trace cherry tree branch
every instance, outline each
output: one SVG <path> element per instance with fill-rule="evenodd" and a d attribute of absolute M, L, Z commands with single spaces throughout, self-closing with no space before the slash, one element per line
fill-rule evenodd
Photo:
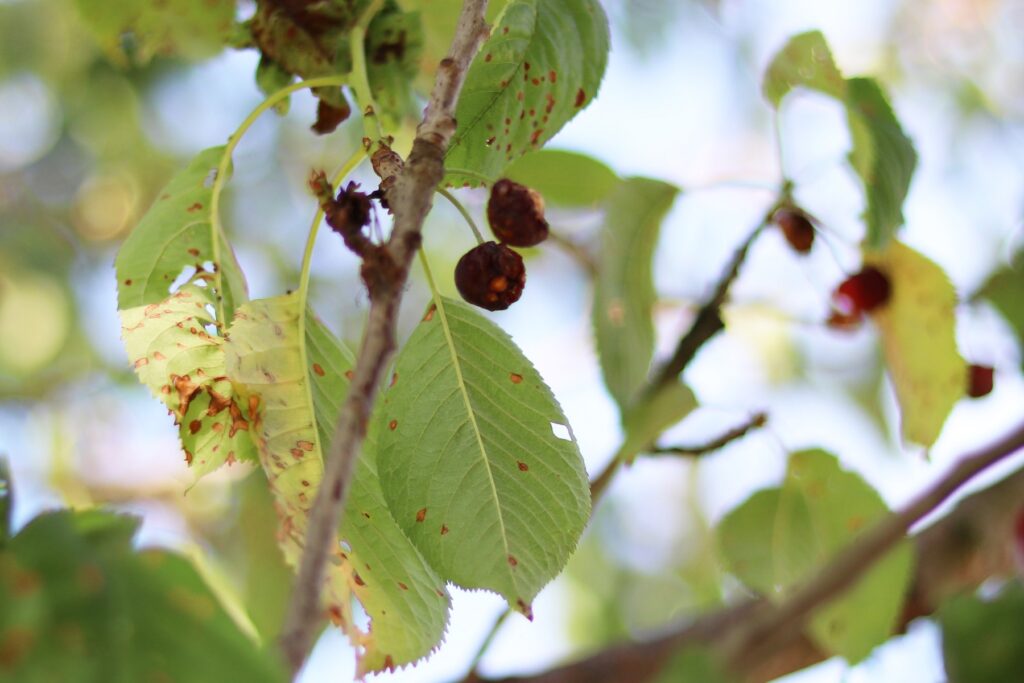
<path fill-rule="evenodd" d="M 374 164 L 375 168 L 386 168 L 382 184 L 395 222 L 388 242 L 365 254 L 361 273 L 370 293 L 370 311 L 353 371 L 349 392 L 340 414 L 326 459 L 323 479 L 310 514 L 308 531 L 280 642 L 287 663 L 293 675 L 299 670 L 322 623 L 321 594 L 324 582 L 326 562 L 341 516 L 358 453 L 366 434 L 368 422 L 384 372 L 396 348 L 395 335 L 398 312 L 411 264 L 422 240 L 421 229 L 431 205 L 435 188 L 444 179 L 443 158 L 456 127 L 454 109 L 470 63 L 488 33 L 485 17 L 487 0 L 464 0 L 449 55 L 441 61 L 427 107 L 408 158 L 403 163 Z"/>
<path fill-rule="evenodd" d="M 714 439 L 703 444 L 690 446 L 686 445 L 656 446 L 648 450 L 652 455 L 679 455 L 693 457 L 701 456 L 719 450 L 734 441 L 742 438 L 752 431 L 764 426 L 767 422 L 767 413 L 759 412 L 753 415 L 745 422 L 723 433 Z"/>
<path fill-rule="evenodd" d="M 707 646 L 724 655 L 731 666 L 749 683 L 768 681 L 827 659 L 831 655 L 816 646 L 803 629 L 811 613 L 852 585 L 897 543 L 904 539 L 910 527 L 935 509 L 978 474 L 1024 447 L 1024 423 L 998 441 L 963 458 L 943 477 L 900 511 L 890 514 L 827 564 L 812 581 L 776 608 L 765 599 L 750 599 L 701 617 L 688 624 L 643 642 L 617 644 L 584 658 L 538 674 L 492 679 L 477 677 L 481 683 L 608 683 L 626 680 L 642 683 L 656 675 L 672 654 L 688 646 Z M 914 619 L 932 614 L 947 597 L 977 588 L 985 579 L 1012 571 L 1012 528 L 1024 500 L 1024 468 L 1007 478 L 962 500 L 949 514 L 911 539 L 915 554 L 915 573 L 894 632 L 903 632 Z"/>

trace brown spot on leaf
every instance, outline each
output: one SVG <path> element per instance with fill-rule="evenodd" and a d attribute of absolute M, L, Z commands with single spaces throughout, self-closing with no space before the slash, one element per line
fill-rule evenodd
<path fill-rule="evenodd" d="M 389 426 L 388 424 L 390 430 L 393 431 L 397 428 L 397 424 L 398 424 L 396 419 L 392 419 L 389 423 Z"/>
<path fill-rule="evenodd" d="M 408 590 L 408 586 L 404 583 L 399 581 L 400 582 L 396 582 L 401 590 L 406 591 Z"/>
<path fill-rule="evenodd" d="M 355 584 L 359 586 L 366 586 L 365 582 L 358 573 L 354 571 L 352 576 Z"/>
<path fill-rule="evenodd" d="M 447 535 L 449 531 L 449 529 L 446 525 L 442 524 L 440 531 L 440 533 L 443 537 L 443 535 Z"/>
<path fill-rule="evenodd" d="M 137 368 L 143 367 L 149 363 L 149 359 L 144 357 L 143 358 L 137 359 L 134 363 L 134 367 Z"/>
<path fill-rule="evenodd" d="M 416 522 L 421 523 L 426 519 L 427 512 L 427 508 L 423 508 L 418 510 L 416 514 Z"/>
<path fill-rule="evenodd" d="M 578 107 L 582 106 L 586 99 L 586 95 L 584 90 L 581 87 L 576 94 L 575 102 L 575 106 Z"/>
<path fill-rule="evenodd" d="M 189 429 L 190 433 L 194 435 L 199 432 L 202 427 L 202 423 L 198 420 L 192 420 L 189 425 Z"/>
<path fill-rule="evenodd" d="M 517 373 L 510 373 L 509 377 L 510 381 L 514 384 L 520 384 L 523 380 L 523 376 Z"/>
<path fill-rule="evenodd" d="M 354 376 L 354 372 L 351 370 L 347 370 L 344 374 L 345 378 L 350 381 L 352 380 Z"/>
<path fill-rule="evenodd" d="M 316 363 L 314 363 L 312 367 L 315 374 L 321 377 L 325 376 L 325 372 L 322 366 Z"/>
<path fill-rule="evenodd" d="M 537 145 L 540 137 L 545 129 L 539 128 L 531 134 L 530 141 L 532 145 Z"/>
<path fill-rule="evenodd" d="M 390 386 L 391 387 L 395 386 L 396 383 L 398 378 L 398 374 L 396 371 L 392 376 L 389 387 Z"/>
<path fill-rule="evenodd" d="M 369 512 L 363 511 L 361 513 L 364 518 L 369 519 L 371 518 L 371 516 Z"/>
<path fill-rule="evenodd" d="M 518 565 L 518 561 L 514 556 L 510 554 L 507 558 L 508 563 L 511 567 L 515 567 Z"/>
<path fill-rule="evenodd" d="M 556 83 L 557 75 L 556 71 L 554 70 L 550 70 L 548 76 L 549 79 L 551 83 Z"/>
<path fill-rule="evenodd" d="M 192 213 L 202 210 L 203 204 L 199 202 L 195 202 L 187 208 L 187 212 Z"/>
<path fill-rule="evenodd" d="M 192 465 L 191 464 L 193 460 L 193 454 L 188 450 L 187 449 L 183 449 L 186 464 Z"/>
<path fill-rule="evenodd" d="M 385 656 L 383 665 L 385 669 L 390 672 L 394 672 L 395 668 L 394 662 L 392 656 L 389 654 Z"/>
<path fill-rule="evenodd" d="M 492 55 L 491 53 L 487 53 L 485 56 L 484 61 L 486 62 L 490 62 L 492 59 Z"/>
<path fill-rule="evenodd" d="M 200 254 L 200 251 L 196 248 L 190 248 L 186 251 L 192 256 L 198 258 Z"/>
<path fill-rule="evenodd" d="M 344 619 L 341 608 L 336 605 L 331 605 L 328 609 L 328 614 L 331 621 L 335 626 L 340 627 L 344 626 Z"/>
<path fill-rule="evenodd" d="M 517 461 L 517 466 L 519 470 L 523 472 L 528 472 L 529 468 L 527 464 L 521 461 Z"/>
<path fill-rule="evenodd" d="M 124 285 L 127 286 L 131 286 L 133 282 L 132 279 L 125 279 L 124 281 Z"/>
<path fill-rule="evenodd" d="M 289 450 L 291 454 L 296 460 L 301 460 L 304 454 L 303 451 L 298 448 L 293 448 Z"/>
<path fill-rule="evenodd" d="M 436 305 L 432 305 L 428 309 L 423 319 L 422 318 L 423 322 L 428 322 L 432 320 L 436 311 Z"/>
<path fill-rule="evenodd" d="M 314 446 L 313 442 L 306 440 L 299 440 L 296 445 L 303 450 L 309 452 L 313 450 Z"/>

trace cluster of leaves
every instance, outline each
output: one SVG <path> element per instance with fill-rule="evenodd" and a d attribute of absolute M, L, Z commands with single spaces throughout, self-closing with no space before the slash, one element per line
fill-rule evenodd
<path fill-rule="evenodd" d="M 419 660 L 437 647 L 445 632 L 451 599 L 444 584 L 493 590 L 528 617 L 534 596 L 564 567 L 590 516 L 590 496 L 577 444 L 554 433 L 569 426 L 559 405 L 530 362 L 498 326 L 470 308 L 437 295 L 399 354 L 370 426 L 329 567 L 325 610 L 360 649 L 360 672 L 380 671 Z M 352 363 L 350 354 L 308 307 L 303 292 L 249 301 L 245 281 L 214 209 L 227 165 L 225 147 L 206 150 L 172 180 L 124 244 L 116 261 L 123 338 L 138 377 L 175 418 L 186 458 L 198 477 L 223 465 L 250 460 L 263 470 L 278 509 L 280 549 L 289 565 L 297 562 Z M 609 29 L 595 0 L 511 0 L 491 3 L 496 25 L 471 68 L 457 110 L 458 130 L 446 159 L 446 184 L 472 187 L 505 176 L 537 188 L 555 205 L 604 214 L 594 290 L 593 326 L 605 382 L 620 411 L 625 438 L 616 458 L 629 462 L 698 406 L 693 393 L 681 382 L 650 386 L 655 344 L 652 262 L 662 223 L 682 189 L 652 178 L 621 178 L 597 160 L 566 152 L 536 151 L 595 96 L 606 67 Z M 848 160 L 865 189 L 863 262 L 883 268 L 892 280 L 893 299 L 873 316 L 900 408 L 904 437 L 930 446 L 964 388 L 966 368 L 955 343 L 956 293 L 939 266 L 896 239 L 917 156 L 877 81 L 842 77 L 820 32 L 796 36 L 774 59 L 765 75 L 764 96 L 777 109 L 794 88 L 817 90 L 845 106 L 853 146 Z M 415 114 L 416 92 L 448 43 L 459 3 L 409 0 L 310 3 L 260 0 L 251 19 L 236 26 L 234 1 L 180 0 L 148 4 L 119 2 L 101 11 L 81 0 L 81 10 L 112 57 L 142 61 L 159 54 L 206 55 L 231 42 L 260 49 L 259 85 L 275 92 L 295 78 L 352 72 L 352 39 L 362 42 L 372 94 L 387 122 Z M 25 668 L 46 656 L 37 633 L 67 633 L 72 651 L 79 632 L 60 621 L 68 608 L 72 624 L 95 597 L 80 580 L 96 567 L 130 579 L 99 583 L 130 586 L 111 607 L 144 622 L 136 607 L 159 590 L 165 611 L 195 619 L 198 603 L 208 621 L 172 630 L 192 638 L 208 629 L 231 652 L 254 649 L 229 623 L 185 562 L 164 552 L 153 566 L 130 550 L 131 524 L 115 517 L 61 514 L 40 518 L 3 547 L 4 589 L 19 606 L 15 628 Z M 754 495 L 725 519 L 717 533 L 727 567 L 752 590 L 780 599 L 886 510 L 876 492 L 823 451 L 793 453 L 783 485 Z M 889 637 L 910 575 L 908 552 L 901 548 L 890 554 L 849 593 L 817 614 L 810 631 L 823 648 L 856 662 Z M 1024 282 L 1019 263 L 995 275 L 982 292 L 1024 336 Z M 34 601 L 42 582 L 78 581 L 74 606 L 42 611 Z M 81 547 L 79 567 L 57 566 L 37 540 L 46 537 Z M 345 92 L 325 87 L 316 92 L 338 122 L 348 114 Z M 161 630 L 148 646 L 129 644 L 142 658 L 176 650 Z M 371 618 L 372 629 L 360 631 L 353 617 L 353 598 Z M 203 672 L 251 669 L 258 653 L 243 667 L 224 658 Z M 368 10 L 375 10 L 364 34 L 353 35 Z M 274 674 L 267 662 L 254 669 L 252 679 Z"/>
<path fill-rule="evenodd" d="M 361 453 L 329 568 L 325 611 L 360 650 L 360 672 L 379 671 L 413 662 L 428 654 L 443 638 L 450 602 L 445 583 L 492 590 L 504 596 L 512 608 L 530 617 L 532 599 L 565 565 L 590 515 L 586 475 L 575 439 L 558 435 L 569 426 L 563 412 L 530 362 L 499 327 L 470 308 L 436 294 L 430 308 L 399 355 Z M 226 177 L 229 148 L 218 147 L 202 151 L 186 169 L 174 177 L 124 244 L 116 260 L 122 335 L 136 374 L 175 418 L 186 459 L 198 477 L 226 464 L 253 460 L 264 470 L 280 517 L 279 543 L 286 561 L 294 567 L 304 546 L 309 510 L 317 494 L 337 415 L 348 388 L 351 362 L 348 352 L 307 306 L 304 286 L 293 294 L 248 301 L 245 281 L 215 212 Z M 466 96 L 480 117 L 511 114 L 507 100 L 523 108 L 513 134 L 537 147 L 585 104 L 598 88 L 608 46 L 607 27 L 599 6 L 589 0 L 521 2 L 510 5 L 468 76 Z M 536 93 L 523 105 L 522 87 L 545 91 L 539 84 L 500 85 L 507 97 L 483 104 L 475 94 L 493 87 L 492 61 L 515 75 L 536 69 L 545 73 L 547 135 L 531 134 L 525 107 L 533 105 Z M 586 49 L 565 50 L 554 34 L 580 17 L 585 15 L 595 28 Z M 469 165 L 477 176 L 501 173 L 512 155 L 506 152 Z M 280 7 L 266 2 L 250 23 L 286 20 Z M 371 619 L 372 629 L 359 630 L 351 612 L 354 597 Z M 453 155 L 474 143 L 471 124 L 453 147 Z M 375 17 L 367 33 L 367 47 L 374 45 L 373 27 L 390 16 L 385 11 Z M 294 70 L 307 76 L 333 72 L 333 62 L 316 71 Z M 280 43 L 310 56 L 299 40 Z"/>

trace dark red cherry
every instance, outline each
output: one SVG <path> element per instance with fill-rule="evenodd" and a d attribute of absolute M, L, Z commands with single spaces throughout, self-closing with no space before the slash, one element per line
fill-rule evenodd
<path fill-rule="evenodd" d="M 994 371 L 993 367 L 973 364 L 968 367 L 968 379 L 967 394 L 973 398 L 979 398 L 988 394 L 993 390 L 994 384 Z"/>
<path fill-rule="evenodd" d="M 860 272 L 848 278 L 839 285 L 835 293 L 834 298 L 842 312 L 854 315 L 874 311 L 888 302 L 891 296 L 891 284 L 887 275 L 873 266 L 865 266 Z"/>
<path fill-rule="evenodd" d="M 458 291 L 467 302 L 492 311 L 507 309 L 510 305 L 519 299 L 525 284 L 525 267 L 521 256 L 504 245 L 491 241 L 479 245 L 462 256 L 455 269 L 455 281 Z"/>

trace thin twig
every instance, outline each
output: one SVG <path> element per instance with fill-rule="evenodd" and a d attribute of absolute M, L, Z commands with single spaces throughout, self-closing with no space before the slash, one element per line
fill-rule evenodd
<path fill-rule="evenodd" d="M 712 295 L 698 312 L 688 331 L 679 341 L 672 355 L 654 374 L 646 389 L 641 395 L 649 397 L 676 379 L 694 358 L 701 347 L 725 326 L 721 318 L 721 308 L 725 302 L 730 288 L 735 280 L 751 246 L 762 231 L 770 224 L 773 215 L 781 203 L 780 199 L 768 210 L 757 226 L 735 252 L 732 259 L 719 280 Z"/>
<path fill-rule="evenodd" d="M 479 665 L 502 626 L 507 619 L 512 613 L 511 609 L 505 608 L 495 620 L 479 647 L 475 655 L 471 661 L 468 671 L 462 683 L 472 683 L 480 679 L 478 671 Z"/>
<path fill-rule="evenodd" d="M 948 596 L 975 588 L 988 577 L 1013 572 L 1013 559 L 1008 542 L 1024 493 L 1024 468 L 997 483 L 962 500 L 948 515 L 914 537 L 915 575 L 894 632 L 903 632 L 912 620 L 933 613 Z M 677 627 L 647 641 L 613 645 L 576 661 L 536 674 L 495 679 L 477 678 L 480 683 L 616 683 L 620 681 L 643 682 L 652 678 L 674 652 L 691 645 L 719 648 L 735 641 L 733 635 L 770 607 L 765 599 L 750 599 L 701 617 L 683 627 Z M 1024 424 L 1005 438 L 958 463 L 950 473 L 902 511 L 889 516 L 850 547 L 852 551 L 881 530 L 899 527 L 896 541 L 902 539 L 907 528 L 938 505 L 973 476 L 1024 446 Z M 827 659 L 831 655 L 821 649 L 802 633 L 802 620 L 775 627 L 787 629 L 787 638 L 773 639 L 746 668 L 744 680 L 750 683 L 768 681 Z M 872 563 L 855 570 L 854 582 Z M 818 575 L 827 574 L 834 561 Z"/>
<path fill-rule="evenodd" d="M 755 414 L 743 424 L 729 430 L 712 440 L 701 445 L 689 446 L 680 445 L 663 447 L 653 447 L 648 451 L 653 454 L 659 454 L 682 455 L 694 457 L 704 455 L 719 450 L 734 441 L 742 438 L 755 429 L 762 427 L 766 424 L 768 418 L 766 413 L 760 412 Z"/>
<path fill-rule="evenodd" d="M 549 231 L 548 239 L 573 259 L 587 274 L 592 279 L 596 278 L 598 271 L 597 263 L 592 254 L 589 253 L 585 247 L 576 241 L 553 231 Z"/>
<path fill-rule="evenodd" d="M 320 600 L 327 558 L 340 520 L 356 460 L 384 371 L 396 347 L 395 332 L 398 312 L 413 257 L 420 246 L 422 225 L 431 207 L 433 192 L 444 176 L 443 158 L 455 129 L 454 109 L 469 65 L 488 32 L 484 18 L 488 0 L 464 0 L 449 55 L 441 61 L 429 103 L 405 165 L 387 191 L 387 201 L 395 216 L 390 240 L 365 258 L 362 273 L 370 291 L 371 305 L 347 397 L 340 414 L 326 458 L 323 479 L 310 514 L 308 531 L 280 641 L 288 667 L 294 677 L 306 658 L 323 618 Z"/>

